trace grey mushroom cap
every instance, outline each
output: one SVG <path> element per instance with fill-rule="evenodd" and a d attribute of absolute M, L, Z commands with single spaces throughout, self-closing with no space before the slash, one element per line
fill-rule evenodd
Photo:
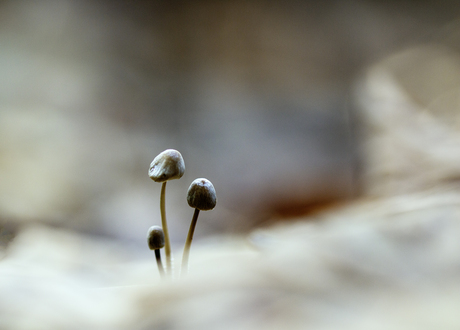
<path fill-rule="evenodd" d="M 185 164 L 182 155 L 177 150 L 171 149 L 167 149 L 156 156 L 150 165 L 149 172 L 149 176 L 153 181 L 158 182 L 163 182 L 175 179 L 179 179 L 184 175 L 185 169 Z"/>
<path fill-rule="evenodd" d="M 165 239 L 163 229 L 159 226 L 153 226 L 149 228 L 147 235 L 147 239 L 148 245 L 151 250 L 155 250 L 163 248 L 165 244 Z"/>
<path fill-rule="evenodd" d="M 189 206 L 200 210 L 209 210 L 213 209 L 216 205 L 217 200 L 216 193 L 215 189 L 212 183 L 208 180 L 204 178 L 198 178 L 192 182 L 188 190 L 187 197 L 187 201 Z"/>

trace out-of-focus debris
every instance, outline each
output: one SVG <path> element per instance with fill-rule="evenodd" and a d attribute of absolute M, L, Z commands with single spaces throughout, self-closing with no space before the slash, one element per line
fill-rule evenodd
<path fill-rule="evenodd" d="M 356 92 L 361 118 L 365 130 L 364 143 L 364 193 L 376 196 L 387 196 L 412 192 L 430 188 L 434 186 L 458 182 L 460 175 L 460 104 L 458 96 L 460 91 L 460 53 L 444 46 L 436 45 L 423 45 L 397 53 L 371 67 L 357 86 Z"/>

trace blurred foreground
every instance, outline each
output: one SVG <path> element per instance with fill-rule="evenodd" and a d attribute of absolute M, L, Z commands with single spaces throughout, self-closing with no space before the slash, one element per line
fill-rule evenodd
<path fill-rule="evenodd" d="M 460 302 L 460 226 L 458 219 L 460 208 L 460 194 L 456 192 L 437 191 L 372 201 L 362 201 L 311 220 L 319 220 L 313 224 L 303 222 L 253 233 L 248 239 L 227 237 L 203 242 L 192 247 L 190 273 L 187 279 L 161 282 L 153 259 L 135 263 L 117 246 L 56 230 L 33 228 L 21 233 L 0 265 L 2 301 L 0 327 L 11 329 L 298 329 L 432 329 L 436 327 L 455 329 L 460 326 L 460 319 L 457 308 Z"/>
<path fill-rule="evenodd" d="M 0 219 L 2 223 L 0 273 L 0 329 L 373 329 L 459 329 L 457 307 L 460 302 L 460 158 L 460 57 L 456 19 L 460 11 L 452 1 L 436 7 L 429 2 L 325 2 L 321 6 L 292 1 L 288 7 L 269 2 L 175 4 L 140 2 L 136 5 L 64 1 L 60 2 L 2 2 L 0 65 L 5 73 L 0 80 Z M 186 204 L 185 191 L 195 177 L 208 177 L 216 187 L 218 198 L 216 210 L 202 213 L 191 253 L 189 276 L 183 280 L 161 281 L 145 237 L 148 226 L 160 223 L 158 205 L 160 185 L 148 180 L 147 168 L 154 156 L 166 148 L 179 148 L 185 159 L 186 175 L 168 185 L 167 209 L 177 266 L 192 211 Z"/>

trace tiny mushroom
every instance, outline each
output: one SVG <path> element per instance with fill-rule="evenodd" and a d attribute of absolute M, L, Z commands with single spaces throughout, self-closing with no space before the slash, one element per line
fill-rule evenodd
<path fill-rule="evenodd" d="M 164 247 L 165 245 L 165 238 L 164 233 L 161 227 L 159 226 L 151 226 L 148 231 L 147 236 L 147 240 L 150 250 L 154 250 L 157 264 L 159 271 L 161 277 L 164 278 L 165 274 L 161 260 L 161 258 L 160 249 Z"/>

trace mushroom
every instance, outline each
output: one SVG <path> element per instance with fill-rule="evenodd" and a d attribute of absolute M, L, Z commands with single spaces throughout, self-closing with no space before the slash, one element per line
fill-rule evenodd
<path fill-rule="evenodd" d="M 161 259 L 160 249 L 164 247 L 165 245 L 165 238 L 164 233 L 161 227 L 159 226 L 151 226 L 148 231 L 147 236 L 147 240 L 150 250 L 154 250 L 157 264 L 161 278 L 165 278 L 165 274 Z"/>
<path fill-rule="evenodd" d="M 182 155 L 177 150 L 171 149 L 167 149 L 156 156 L 150 165 L 149 172 L 149 177 L 154 181 L 163 183 L 162 185 L 160 199 L 160 208 L 162 225 L 164 233 L 165 241 L 166 269 L 169 274 L 172 270 L 172 263 L 171 248 L 166 218 L 165 203 L 165 190 L 167 181 L 181 178 L 185 171 L 185 164 Z"/>
<path fill-rule="evenodd" d="M 187 274 L 188 266 L 188 261 L 190 249 L 196 224 L 200 210 L 204 211 L 213 209 L 216 205 L 217 198 L 215 189 L 212 183 L 208 180 L 204 178 L 198 178 L 192 182 L 188 190 L 187 197 L 187 201 L 190 207 L 195 208 L 194 214 L 192 220 L 188 234 L 185 244 L 183 255 L 182 264 L 182 275 Z"/>

